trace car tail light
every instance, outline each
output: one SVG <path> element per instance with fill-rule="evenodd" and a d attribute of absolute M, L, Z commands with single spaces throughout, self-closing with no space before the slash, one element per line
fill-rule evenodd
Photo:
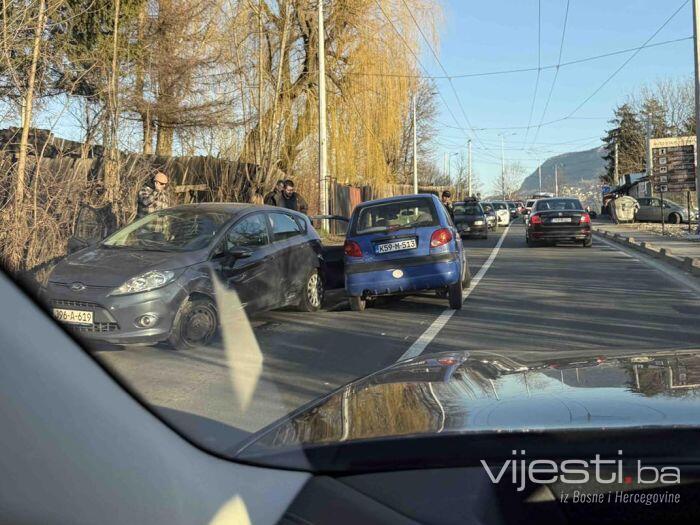
<path fill-rule="evenodd" d="M 580 220 L 580 224 L 589 223 L 591 222 L 590 217 L 591 216 L 587 213 L 583 213 L 581 216 Z"/>
<path fill-rule="evenodd" d="M 444 245 L 450 242 L 453 238 L 451 233 L 448 229 L 445 228 L 434 231 L 431 237 L 430 244 L 431 248 L 436 248 Z"/>
<path fill-rule="evenodd" d="M 346 256 L 353 257 L 362 257 L 363 255 L 361 248 L 357 242 L 350 240 L 346 240 L 344 244 L 344 252 Z"/>
<path fill-rule="evenodd" d="M 537 214 L 533 214 L 535 215 L 531 215 L 529 219 L 531 225 L 532 224 L 542 224 L 542 220 L 540 216 Z"/>

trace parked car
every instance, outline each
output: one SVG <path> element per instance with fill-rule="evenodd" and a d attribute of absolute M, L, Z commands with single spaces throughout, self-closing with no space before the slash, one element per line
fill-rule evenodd
<path fill-rule="evenodd" d="M 477 236 L 483 239 L 488 238 L 488 227 L 486 215 L 480 203 L 474 199 L 469 201 L 459 202 L 454 203 L 454 224 L 461 236 Z"/>
<path fill-rule="evenodd" d="M 290 210 L 244 204 L 211 203 L 183 205 L 150 214 L 117 231 L 101 242 L 72 253 L 53 269 L 41 294 L 54 317 L 85 337 L 117 344 L 152 343 L 167 341 L 178 350 L 205 344 L 216 334 L 218 322 L 212 275 L 216 275 L 224 286 L 234 288 L 248 312 L 273 309 L 292 305 L 303 311 L 316 311 L 321 307 L 324 291 L 322 272 L 323 253 L 320 238 L 305 215 Z"/>
<path fill-rule="evenodd" d="M 544 242 L 553 243 L 567 241 L 581 242 L 584 247 L 591 247 L 592 239 L 590 217 L 578 199 L 572 198 L 548 198 L 537 200 L 527 223 L 526 232 L 526 243 L 531 246 L 538 242 Z"/>
<path fill-rule="evenodd" d="M 661 222 L 662 216 L 666 222 L 673 224 L 687 223 L 691 216 L 693 221 L 697 221 L 698 217 L 698 211 L 694 209 L 689 212 L 688 208 L 669 200 L 664 199 L 662 208 L 661 199 L 656 197 L 648 197 L 646 198 L 637 198 L 639 208 L 635 217 L 637 221 Z"/>
<path fill-rule="evenodd" d="M 487 202 L 481 202 L 482 209 L 483 209 L 486 217 L 487 223 L 489 229 L 495 229 L 497 226 L 497 218 L 496 214 L 495 209 L 491 203 Z"/>
<path fill-rule="evenodd" d="M 345 243 L 345 286 L 352 311 L 365 310 L 367 298 L 410 293 L 430 290 L 441 291 L 446 290 L 450 308 L 461 309 L 463 288 L 469 285 L 471 278 L 461 239 L 447 211 L 436 196 L 425 194 L 400 196 L 366 202 L 357 206 L 351 216 Z"/>
<path fill-rule="evenodd" d="M 496 213 L 497 219 L 497 224 L 500 225 L 507 226 L 510 222 L 511 218 L 510 215 L 510 211 L 508 205 L 505 201 L 494 201 L 491 203 Z"/>

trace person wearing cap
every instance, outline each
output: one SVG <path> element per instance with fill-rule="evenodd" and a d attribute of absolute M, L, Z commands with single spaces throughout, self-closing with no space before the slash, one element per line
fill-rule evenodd
<path fill-rule="evenodd" d="M 167 191 L 169 180 L 165 173 L 159 171 L 142 187 L 138 194 L 137 210 L 137 214 L 136 218 L 139 219 L 153 212 L 160 210 L 165 209 L 170 207 L 170 197 Z"/>
<path fill-rule="evenodd" d="M 282 194 L 285 184 L 285 180 L 281 179 L 277 181 L 274 189 L 265 195 L 263 202 L 265 205 L 276 206 L 277 202 L 278 196 Z"/>
<path fill-rule="evenodd" d="M 451 199 L 451 192 L 448 190 L 444 190 L 441 197 L 441 201 L 444 206 L 449 214 L 451 218 L 454 218 L 454 208 Z"/>

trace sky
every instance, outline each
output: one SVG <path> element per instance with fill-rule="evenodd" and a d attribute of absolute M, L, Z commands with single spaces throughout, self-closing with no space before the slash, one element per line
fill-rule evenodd
<path fill-rule="evenodd" d="M 541 70 L 536 98 L 537 71 L 463 78 L 435 79 L 444 101 L 440 105 L 437 159 L 441 168 L 445 153 L 452 155 L 452 173 L 456 172 L 457 154 L 465 155 L 467 138 L 472 138 L 473 170 L 478 174 L 486 192 L 494 189 L 501 170 L 501 133 L 504 141 L 506 162 L 520 161 L 530 174 L 544 159 L 557 154 L 599 146 L 615 107 L 644 84 L 667 78 L 691 78 L 694 70 L 692 39 L 642 50 L 569 119 L 536 129 L 542 117 L 557 68 Z M 685 0 L 570 0 L 565 34 L 562 42 L 567 0 L 443 0 L 444 18 L 440 30 L 439 60 L 449 76 L 538 67 L 538 48 L 542 67 L 559 64 L 560 48 L 562 63 L 588 57 L 642 46 L 678 8 L 682 8 L 648 44 L 692 37 L 692 2 Z M 560 68 L 543 123 L 568 116 L 634 53 L 630 52 Z M 445 74 L 425 44 L 420 60 L 430 76 Z M 530 123 L 531 129 L 480 129 L 493 128 L 526 127 Z M 541 21 L 538 25 L 538 3 L 541 7 Z"/>

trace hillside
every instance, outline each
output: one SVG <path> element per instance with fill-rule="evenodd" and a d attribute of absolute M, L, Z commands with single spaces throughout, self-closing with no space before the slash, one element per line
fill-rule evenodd
<path fill-rule="evenodd" d="M 593 186 L 599 186 L 598 176 L 605 169 L 602 157 L 605 151 L 601 148 L 594 148 L 589 150 L 567 153 L 548 158 L 542 165 L 542 191 L 554 192 L 554 166 L 559 164 L 558 179 L 561 194 L 563 188 L 580 189 L 586 191 Z M 520 194 L 530 194 L 539 190 L 538 170 L 536 168 L 523 182 L 520 190 Z"/>

